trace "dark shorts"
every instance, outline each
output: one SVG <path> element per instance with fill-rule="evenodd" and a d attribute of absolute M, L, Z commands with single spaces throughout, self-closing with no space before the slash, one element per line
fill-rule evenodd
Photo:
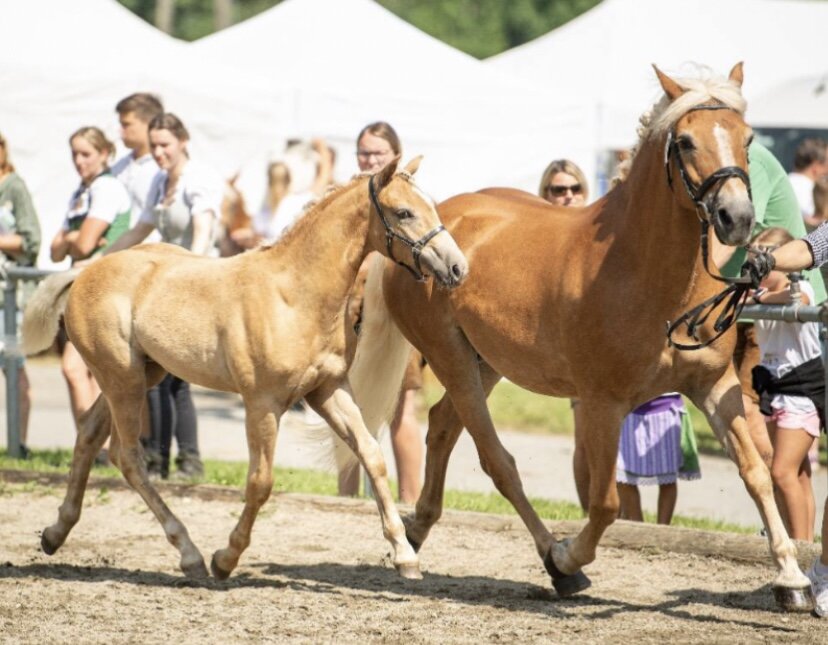
<path fill-rule="evenodd" d="M 741 386 L 743 394 L 758 404 L 759 398 L 752 385 L 752 369 L 759 364 L 760 352 L 756 339 L 753 323 L 737 323 L 737 340 L 734 352 L 734 364 Z"/>

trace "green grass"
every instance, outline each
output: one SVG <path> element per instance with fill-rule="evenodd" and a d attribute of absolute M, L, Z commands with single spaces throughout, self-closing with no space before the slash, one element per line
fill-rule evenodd
<path fill-rule="evenodd" d="M 274 469 L 274 490 L 278 492 L 335 495 L 337 490 L 337 480 L 334 474 L 314 470 L 278 468 Z M 445 492 L 444 505 L 446 509 L 513 515 L 517 515 L 510 503 L 497 493 L 479 493 L 450 490 Z M 67 473 L 71 462 L 71 450 L 33 450 L 30 460 L 11 459 L 6 450 L 0 450 L 0 469 Z M 246 462 L 234 462 L 205 460 L 205 483 L 239 488 L 241 494 L 246 480 L 247 466 Z M 535 498 L 529 498 L 539 517 L 549 520 L 581 520 L 583 515 L 579 506 L 569 502 Z M 717 521 L 676 516 L 673 520 L 673 525 L 700 529 L 744 533 L 755 533 L 756 529 Z M 91 476 L 104 477 L 121 477 L 120 472 L 116 468 L 95 466 Z M 645 514 L 646 521 L 654 523 L 655 517 L 651 514 Z M 4 487 L 0 486 L 0 494 L 11 494 Z M 396 482 L 392 481 L 391 486 L 396 496 Z M 109 491 L 105 491 L 98 496 L 105 497 Z M 25 490 L 17 486 L 16 490 Z"/>

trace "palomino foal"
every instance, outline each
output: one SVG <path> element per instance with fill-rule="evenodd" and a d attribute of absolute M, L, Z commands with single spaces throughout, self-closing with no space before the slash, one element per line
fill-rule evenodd
<path fill-rule="evenodd" d="M 433 203 L 413 182 L 419 157 L 398 173 L 396 161 L 374 176 L 361 175 L 322 199 L 277 244 L 225 259 L 206 259 L 169 245 L 146 245 L 104 257 L 75 276 L 62 274 L 44 282 L 27 308 L 23 329 L 26 351 L 35 352 L 52 342 L 65 303 L 64 320 L 68 334 L 100 384 L 103 393 L 89 413 L 76 442 L 68 490 L 56 523 L 43 531 L 42 548 L 51 555 L 61 546 L 80 515 L 82 499 L 91 463 L 109 433 L 113 432 L 113 460 L 156 516 L 171 543 L 181 552 L 180 567 L 188 577 L 207 576 L 204 560 L 183 525 L 167 507 L 147 477 L 138 436 L 147 422 L 145 391 L 167 372 L 209 388 L 240 393 L 244 401 L 250 461 L 243 511 L 226 548 L 214 552 L 211 565 L 214 577 L 227 578 L 249 544 L 254 518 L 271 493 L 273 460 L 279 417 L 294 403 L 303 397 L 355 451 L 372 481 L 385 535 L 394 548 L 394 564 L 403 577 L 420 577 L 417 555 L 408 542 L 388 485 L 384 461 L 374 438 L 368 433 L 352 395 L 346 372 L 355 344 L 345 306 L 362 259 L 373 250 L 396 257 L 418 276 L 431 275 L 443 286 L 454 287 L 464 279 L 468 264 L 450 235 L 443 230 Z"/>
<path fill-rule="evenodd" d="M 366 299 L 366 320 L 390 315 L 405 337 L 422 352 L 447 393 L 430 411 L 424 488 L 407 527 L 408 538 L 418 549 L 440 516 L 448 458 L 464 426 L 473 437 L 483 467 L 502 494 L 511 502 L 533 536 L 537 550 L 561 596 L 575 593 L 590 585 L 581 568 L 594 560 L 600 537 L 615 518 L 619 507 L 614 474 L 622 418 L 634 407 L 667 391 L 681 391 L 705 412 L 719 439 L 725 444 L 768 530 L 770 547 L 779 572 L 773 587 L 779 603 L 789 609 L 808 608 L 810 588 L 796 561 L 796 549 L 788 537 L 774 501 L 770 476 L 747 432 L 739 383 L 732 365 L 734 329 L 699 351 L 681 351 L 666 342 L 665 325 L 723 288 L 705 269 L 700 246 L 700 221 L 712 226 L 720 241 L 730 246 L 747 243 L 754 219 L 747 173 L 747 147 L 753 133 L 743 120 L 742 65 L 735 66 L 729 79 L 685 79 L 679 82 L 657 72 L 665 94 L 643 132 L 627 178 L 602 199 L 584 209 L 559 209 L 530 195 L 497 188 L 451 198 L 437 208 L 475 269 L 462 288 L 450 293 L 407 281 L 403 272 L 391 267 L 384 269 L 383 298 Z M 584 440 L 591 475 L 588 522 L 573 540 L 557 541 L 527 501 L 514 460 L 500 442 L 485 404 L 487 395 L 502 376 L 537 393 L 579 398 L 585 421 Z M 366 362 L 353 365 L 370 374 L 370 334 L 362 335 L 358 352 Z M 715 314 L 698 329 L 701 342 L 713 340 Z M 387 362 L 389 340 L 383 340 L 381 353 Z M 378 302 L 385 311 L 370 311 L 367 304 Z"/>

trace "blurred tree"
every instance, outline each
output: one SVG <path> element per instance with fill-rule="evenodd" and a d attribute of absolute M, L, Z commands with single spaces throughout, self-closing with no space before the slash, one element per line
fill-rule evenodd
<path fill-rule="evenodd" d="M 378 3 L 425 32 L 475 57 L 485 58 L 533 39 L 561 25 L 596 5 L 601 0 L 377 0 Z M 187 40 L 194 40 L 211 33 L 230 16 L 233 23 L 246 19 L 277 4 L 282 0 L 118 0 L 125 6 L 152 24 L 158 24 L 156 10 L 161 14 L 163 5 L 169 5 L 164 10 L 173 17 L 172 35 Z"/>

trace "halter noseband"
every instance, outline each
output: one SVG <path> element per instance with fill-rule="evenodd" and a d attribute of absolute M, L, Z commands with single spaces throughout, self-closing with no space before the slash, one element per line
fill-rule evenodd
<path fill-rule="evenodd" d="M 676 141 L 674 125 L 668 134 L 665 146 L 665 167 L 668 185 L 673 193 L 672 173 L 670 167 L 671 158 L 675 158 L 677 167 L 686 191 L 696 207 L 696 211 L 701 224 L 701 234 L 700 243 L 704 269 L 713 278 L 728 285 L 725 289 L 686 312 L 675 321 L 667 323 L 667 335 L 668 345 L 680 350 L 697 350 L 708 346 L 720 337 L 736 322 L 746 302 L 751 285 L 750 277 L 728 278 L 712 274 L 708 267 L 710 214 L 705 198 L 710 191 L 714 190 L 711 196 L 715 199 L 725 181 L 734 177 L 740 179 L 745 185 L 752 200 L 752 194 L 750 180 L 746 171 L 736 165 L 719 168 L 697 185 L 690 180 Z M 725 303 L 713 326 L 715 335 L 707 341 L 700 341 L 698 331 L 717 307 L 723 302 Z M 687 335 L 697 341 L 695 344 L 683 344 L 673 340 L 674 331 L 681 325 L 685 325 Z M 688 111 L 732 109 L 727 105 L 717 103 L 697 105 Z M 708 217 L 702 217 L 698 211 L 703 211 Z"/>
<path fill-rule="evenodd" d="M 374 180 L 375 175 L 371 175 L 369 179 L 369 194 L 373 205 L 385 229 L 388 255 L 393 261 L 407 269 L 419 281 L 424 281 L 425 277 L 422 271 L 420 263 L 420 257 L 425 246 L 441 232 L 446 230 L 442 223 L 427 233 L 416 242 L 394 231 L 388 222 L 378 201 Z M 393 242 L 394 238 L 411 248 L 415 269 L 395 257 L 393 251 Z"/>

